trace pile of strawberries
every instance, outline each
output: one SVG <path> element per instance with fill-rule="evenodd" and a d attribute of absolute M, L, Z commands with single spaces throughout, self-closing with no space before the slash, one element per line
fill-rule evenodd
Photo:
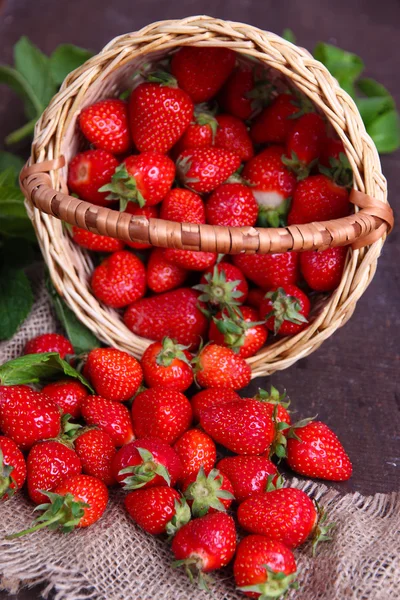
<path fill-rule="evenodd" d="M 329 538 L 330 526 L 325 524 L 326 515 L 307 494 L 298 489 L 283 486 L 276 463 L 284 459 L 292 470 L 302 475 L 337 481 L 349 479 L 352 471 L 351 463 L 336 435 L 323 423 L 308 419 L 292 424 L 288 404 L 274 387 L 268 392 L 261 390 L 254 398 L 242 398 L 236 393 L 250 382 L 251 372 L 245 360 L 230 348 L 212 343 L 201 348 L 195 356 L 185 347 L 168 338 L 148 346 L 140 361 L 125 352 L 112 348 L 95 348 L 84 357 L 76 357 L 69 341 L 59 334 L 46 334 L 29 341 L 24 351 L 41 364 L 58 353 L 68 364 L 68 377 L 46 383 L 46 369 L 24 371 L 24 381 L 42 381 L 42 386 L 0 385 L 0 482 L 0 498 L 7 501 L 27 482 L 27 494 L 41 512 L 30 529 L 10 535 L 9 540 L 46 527 L 67 532 L 94 524 L 106 510 L 109 486 L 120 485 L 126 492 L 123 503 L 134 523 L 152 535 L 168 535 L 176 565 L 184 567 L 192 580 L 196 578 L 203 588 L 209 588 L 208 572 L 224 567 L 233 560 L 233 573 L 237 587 L 251 597 L 278 597 L 295 583 L 296 561 L 293 550 L 312 537 L 314 545 Z M 20 371 L 25 356 L 1 366 L 0 373 Z M 192 390 L 190 401 L 187 396 L 194 380 L 203 390 Z M 237 544 L 237 525 L 241 539 Z M 77 370 L 81 365 L 83 376 Z"/>
<path fill-rule="evenodd" d="M 128 99 L 106 99 L 83 109 L 79 116 L 80 130 L 92 148 L 76 155 L 69 164 L 68 187 L 83 200 L 150 218 L 159 217 L 168 221 L 229 226 L 279 226 L 340 218 L 350 214 L 349 189 L 353 177 L 343 147 L 325 120 L 297 90 L 273 86 L 264 67 L 258 63 L 241 63 L 234 51 L 224 48 L 182 47 L 162 66 L 164 70 L 136 76 Z M 266 343 L 269 330 L 278 336 L 294 335 L 308 326 L 310 311 L 310 295 L 334 290 L 340 283 L 346 259 L 346 249 L 342 247 L 315 252 L 225 256 L 211 252 L 153 248 L 143 243 L 126 243 L 74 227 L 70 235 L 83 248 L 108 256 L 97 262 L 91 278 L 91 288 L 95 297 L 107 306 L 124 310 L 123 319 L 128 328 L 137 335 L 159 341 L 167 336 L 195 351 L 202 339 L 228 346 L 244 357 L 252 356 Z"/>

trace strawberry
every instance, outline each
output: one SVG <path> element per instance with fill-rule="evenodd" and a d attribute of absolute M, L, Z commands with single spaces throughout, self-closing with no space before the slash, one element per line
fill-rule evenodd
<path fill-rule="evenodd" d="M 216 133 L 214 145 L 219 148 L 223 148 L 236 154 L 240 157 L 242 161 L 247 161 L 253 157 L 254 153 L 254 149 L 245 124 L 239 119 L 230 115 L 220 115 L 216 117 L 216 119 L 218 125 Z"/>
<path fill-rule="evenodd" d="M 191 359 L 191 355 L 184 346 L 177 344 L 167 336 L 162 342 L 155 342 L 149 345 L 142 356 L 141 363 L 142 368 L 146 385 L 150 387 L 163 386 L 176 389 L 180 391 L 185 391 L 193 382 L 193 371 L 190 363 Z"/>
<path fill-rule="evenodd" d="M 194 420 L 197 422 L 199 421 L 201 412 L 211 406 L 222 404 L 241 399 L 235 390 L 223 387 L 215 387 L 217 388 L 210 387 L 210 388 L 199 391 L 191 398 L 191 402 Z"/>
<path fill-rule="evenodd" d="M 171 69 L 172 73 L 176 78 L 180 87 L 190 96 L 195 104 L 208 101 L 215 96 L 231 73 L 235 65 L 236 56 L 234 52 L 228 48 L 216 47 L 204 47 L 184 46 L 179 49 L 177 53 L 173 56 L 171 63 Z"/>
<path fill-rule="evenodd" d="M 187 149 L 206 147 L 214 145 L 215 137 L 218 125 L 216 119 L 211 112 L 202 109 L 205 105 L 201 104 L 195 107 L 194 116 L 194 121 L 189 125 L 180 139 L 174 149 L 174 154 L 178 155 L 182 152 Z"/>
<path fill-rule="evenodd" d="M 342 141 L 336 138 L 326 138 L 323 145 L 319 158 L 319 163 L 326 167 L 331 167 L 331 159 L 340 160 L 340 155 L 345 153 L 344 146 Z"/>
<path fill-rule="evenodd" d="M 111 204 L 106 198 L 108 194 L 98 191 L 101 187 L 109 183 L 119 163 L 117 159 L 110 153 L 104 150 L 91 150 L 77 154 L 69 163 L 67 184 L 70 191 L 76 194 L 83 200 L 101 206 L 107 206 Z"/>
<path fill-rule="evenodd" d="M 177 173 L 180 180 L 183 184 L 194 192 L 203 193 L 211 192 L 213 190 L 226 180 L 239 168 L 241 161 L 238 155 L 222 148 L 208 147 L 206 148 L 200 148 L 184 150 L 180 155 L 176 163 Z"/>
<path fill-rule="evenodd" d="M 208 473 L 214 466 L 216 459 L 216 448 L 212 439 L 205 433 L 197 429 L 188 429 L 175 443 L 173 447 L 180 457 L 182 464 L 182 472 L 181 479 L 184 480 L 193 475 L 197 475 L 201 466 Z"/>
<path fill-rule="evenodd" d="M 233 260 L 234 264 L 240 269 L 247 278 L 263 289 L 266 290 L 277 287 L 296 283 L 298 276 L 298 253 L 294 252 L 286 252 L 278 254 L 246 254 L 234 255 Z"/>
<path fill-rule="evenodd" d="M 245 121 L 251 117 L 254 110 L 253 101 L 250 94 L 254 88 L 254 75 L 252 69 L 237 67 L 231 74 L 222 89 L 219 95 L 219 104 L 226 112 L 236 117 Z"/>
<path fill-rule="evenodd" d="M 118 451 L 113 460 L 112 467 L 112 471 L 115 478 L 126 490 L 155 487 L 165 485 L 174 487 L 182 474 L 182 466 L 181 461 L 177 453 L 166 442 L 156 437 L 149 437 L 138 439 L 125 446 Z"/>
<path fill-rule="evenodd" d="M 272 475 L 274 481 L 277 477 L 277 468 L 266 456 L 235 456 L 224 458 L 217 463 L 218 470 L 227 475 L 232 485 L 234 494 L 236 501 L 240 503 L 260 492 L 265 491 Z"/>
<path fill-rule="evenodd" d="M 28 450 L 38 441 L 59 436 L 61 426 L 61 412 L 57 404 L 43 393 L 35 391 L 24 385 L 17 386 L 0 386 L 0 430 L 6 436 L 10 438 L 23 450 Z"/>
<path fill-rule="evenodd" d="M 263 290 L 259 288 L 253 288 L 249 290 L 247 300 L 247 304 L 254 308 L 259 309 L 261 303 L 264 298 L 265 294 L 265 290 Z"/>
<path fill-rule="evenodd" d="M 81 383 L 75 379 L 67 378 L 48 384 L 42 389 L 42 393 L 52 399 L 61 409 L 63 414 L 69 414 L 72 418 L 77 419 L 79 418 L 81 413 L 80 406 L 82 401 L 88 394 L 87 388 Z"/>
<path fill-rule="evenodd" d="M 331 291 L 339 286 L 345 266 L 348 248 L 344 247 L 334 247 L 321 252 L 313 251 L 308 251 L 300 254 L 300 266 L 303 277 L 309 286 L 314 290 L 320 292 L 326 292 Z"/>
<path fill-rule="evenodd" d="M 10 438 L 0 435 L 0 500 L 6 500 L 11 498 L 24 484 L 26 477 L 26 466 L 24 457 L 21 451 L 15 442 Z"/>
<path fill-rule="evenodd" d="M 352 472 L 352 464 L 342 445 L 336 435 L 328 426 L 321 422 L 314 421 L 302 427 L 295 429 L 295 436 L 289 432 L 289 436 L 287 450 L 287 462 L 291 469 L 300 474 L 310 477 L 330 480 L 335 481 L 344 481 L 350 479 Z"/>
<path fill-rule="evenodd" d="M 132 406 L 132 418 L 134 431 L 137 437 L 151 436 L 160 438 L 169 444 L 173 444 L 190 426 L 192 421 L 192 412 L 190 403 L 184 395 L 177 390 L 158 386 L 142 392 L 137 395 Z"/>
<path fill-rule="evenodd" d="M 182 285 L 188 277 L 188 271 L 170 261 L 166 260 L 165 256 L 166 250 L 161 248 L 154 248 L 151 253 L 147 266 L 147 284 L 150 289 L 157 293 L 161 293 L 169 291 Z"/>
<path fill-rule="evenodd" d="M 146 205 L 141 207 L 135 202 L 128 202 L 124 211 L 135 216 L 145 216 L 148 220 L 152 218 L 158 218 L 159 214 L 159 209 L 158 205 L 154 206 L 150 206 Z M 126 244 L 130 247 L 136 249 L 145 249 L 150 248 L 153 246 L 149 243 L 127 241 Z"/>
<path fill-rule="evenodd" d="M 286 393 L 280 394 L 278 390 L 272 385 L 269 392 L 259 388 L 257 393 L 253 398 L 263 403 L 265 409 L 268 413 L 275 421 L 277 423 L 284 423 L 290 426 L 291 424 L 291 418 L 287 409 L 291 403 L 289 399 L 285 401 Z"/>
<path fill-rule="evenodd" d="M 116 154 L 126 153 L 131 148 L 131 143 L 128 120 L 128 110 L 127 103 L 122 100 L 114 98 L 104 100 L 100 101 L 83 109 L 79 116 L 79 124 L 82 132 L 89 142 L 97 148 Z"/>
<path fill-rule="evenodd" d="M 227 476 L 221 473 L 217 469 L 213 469 L 206 473 L 202 465 L 198 471 L 193 473 L 186 478 L 182 485 L 182 492 L 187 500 L 194 517 L 200 517 L 206 514 L 219 511 L 226 512 L 234 499 L 233 490 L 232 485 Z"/>
<path fill-rule="evenodd" d="M 55 352 L 59 353 L 61 358 L 64 359 L 68 355 L 74 355 L 74 348 L 67 338 L 57 333 L 48 333 L 39 335 L 29 340 L 26 344 L 24 348 L 23 354 L 35 354 L 40 353 Z"/>
<path fill-rule="evenodd" d="M 107 486 L 111 486 L 116 482 L 112 472 L 112 462 L 116 452 L 114 444 L 109 434 L 100 429 L 92 429 L 88 428 L 78 435 L 74 443 L 75 450 L 82 464 L 82 470 L 85 474 L 90 475 L 104 482 Z"/>
<path fill-rule="evenodd" d="M 251 189 L 247 186 L 241 183 L 225 183 L 216 188 L 206 202 L 206 214 L 207 222 L 212 225 L 232 226 L 233 227 L 252 226 L 256 224 L 258 213 L 258 205 Z"/>
<path fill-rule="evenodd" d="M 338 185 L 326 175 L 321 174 L 311 176 L 299 182 L 294 194 L 290 211 L 288 215 L 288 225 L 309 223 L 315 221 L 323 221 L 345 217 L 349 214 L 350 208 L 348 190 L 344 187 Z"/>
<path fill-rule="evenodd" d="M 238 545 L 233 569 L 236 585 L 247 597 L 265 599 L 282 597 L 291 587 L 295 587 L 294 582 L 296 571 L 296 562 L 293 553 L 283 544 L 260 535 L 249 535 L 242 539 Z"/>
<path fill-rule="evenodd" d="M 188 350 L 195 350 L 199 346 L 201 338 L 205 336 L 208 326 L 208 318 L 197 308 L 198 292 L 188 288 L 182 288 L 153 297 L 142 299 L 129 306 L 124 315 L 124 322 L 130 330 L 144 338 L 160 341 L 165 337 L 169 337 L 184 345 L 188 346 Z"/>
<path fill-rule="evenodd" d="M 255 455 L 264 453 L 272 444 L 275 433 L 274 423 L 260 402 L 250 399 L 242 399 L 232 402 L 212 406 L 200 412 L 200 423 L 204 430 L 218 443 L 238 454 Z"/>
<path fill-rule="evenodd" d="M 84 248 L 92 251 L 101 252 L 114 252 L 124 249 L 124 243 L 120 240 L 112 238 L 108 236 L 100 235 L 79 227 L 73 225 L 72 230 L 72 238 L 75 243 Z"/>
<path fill-rule="evenodd" d="M 282 93 L 277 96 L 269 106 L 268 106 L 259 114 L 251 125 L 250 134 L 252 141 L 257 144 L 271 143 L 280 144 L 285 144 L 290 131 L 293 125 L 293 116 L 300 111 L 295 97 L 290 94 Z"/>
<path fill-rule="evenodd" d="M 125 506 L 127 511 L 133 520 L 143 529 L 148 533 L 155 535 L 166 533 L 169 535 L 173 535 L 184 525 L 190 521 L 191 516 L 189 507 L 184 498 L 181 497 L 177 491 L 169 487 L 163 486 L 146 489 L 142 489 L 130 492 L 125 498 Z"/>
<path fill-rule="evenodd" d="M 205 388 L 216 387 L 225 387 L 235 389 L 240 389 L 246 386 L 250 382 L 251 376 L 251 368 L 242 358 L 234 353 L 231 349 L 215 344 L 209 344 L 202 349 L 196 359 L 195 377 L 197 382 L 200 386 Z"/>
<path fill-rule="evenodd" d="M 236 304 L 241 304 L 246 301 L 248 290 L 248 285 L 246 279 L 240 269 L 228 262 L 220 262 L 215 265 L 205 270 L 200 280 L 200 284 L 193 288 L 200 291 L 199 301 L 209 303 L 214 306 L 227 305 L 232 306 Z"/>
<path fill-rule="evenodd" d="M 262 319 L 266 319 L 266 325 L 268 329 L 279 335 L 295 335 L 304 329 L 308 324 L 308 318 L 310 311 L 310 300 L 296 285 L 285 285 L 272 290 L 266 294 L 265 298 L 260 307 L 260 315 Z"/>
<path fill-rule="evenodd" d="M 46 502 L 47 498 L 43 491 L 54 491 L 56 487 L 66 479 L 74 475 L 80 474 L 82 470 L 82 466 L 79 458 L 72 448 L 58 441 L 40 441 L 32 447 L 27 458 L 27 486 L 30 499 L 37 505 Z"/>
<path fill-rule="evenodd" d="M 88 355 L 85 367 L 85 372 L 88 376 L 97 394 L 109 400 L 124 402 L 130 399 L 134 396 L 142 382 L 143 376 L 142 368 L 137 360 L 126 352 L 113 348 L 97 348 L 90 351 Z"/>
<path fill-rule="evenodd" d="M 182 135 L 193 118 L 193 102 L 187 93 L 182 89 L 178 89 L 176 80 L 170 76 L 159 73 L 150 77 L 155 82 L 145 82 L 136 87 L 131 94 L 129 102 L 129 113 L 130 127 L 133 140 L 140 152 L 150 151 L 154 152 L 167 153 Z"/>
<path fill-rule="evenodd" d="M 169 248 L 165 253 L 165 259 L 171 262 L 182 269 L 197 271 L 203 271 L 213 266 L 217 260 L 218 256 L 217 253 L 212 252 L 208 252 L 185 250 Z"/>
<path fill-rule="evenodd" d="M 298 176 L 302 179 L 308 176 L 310 169 L 315 165 L 318 160 L 326 138 L 326 125 L 324 119 L 318 114 L 311 112 L 293 120 L 292 125 L 286 143 L 286 152 L 288 159 L 283 159 L 286 165 L 296 172 Z"/>
<path fill-rule="evenodd" d="M 82 402 L 81 409 L 83 418 L 88 425 L 95 425 L 108 434 L 112 440 L 115 446 L 119 447 L 130 442 L 134 439 L 131 419 L 128 408 L 120 403 L 97 396 L 89 396 Z"/>
<path fill-rule="evenodd" d="M 160 218 L 167 220 L 178 222 L 183 222 L 200 224 L 206 222 L 205 215 L 205 209 L 203 201 L 200 196 L 189 190 L 178 188 L 174 188 L 165 197 L 161 206 Z"/>
<path fill-rule="evenodd" d="M 221 346 L 226 346 L 232 349 L 236 354 L 242 358 L 247 358 L 257 353 L 264 345 L 267 339 L 268 331 L 263 322 L 259 320 L 259 314 L 256 309 L 246 306 L 241 306 L 239 310 L 230 310 L 226 308 L 215 315 L 212 319 L 209 330 L 209 340 Z"/>
<path fill-rule="evenodd" d="M 146 290 L 146 273 L 145 268 L 141 260 L 133 254 L 127 251 L 123 250 L 114 253 L 103 261 L 99 266 L 94 269 L 91 281 L 91 285 L 94 296 L 103 303 L 113 308 L 121 308 L 143 297 Z"/>

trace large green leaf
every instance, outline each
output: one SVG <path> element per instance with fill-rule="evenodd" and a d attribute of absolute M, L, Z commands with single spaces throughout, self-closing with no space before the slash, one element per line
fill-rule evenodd
<path fill-rule="evenodd" d="M 363 119 L 364 123 L 367 128 L 381 115 L 389 111 L 393 110 L 394 106 L 393 98 L 381 96 L 376 97 L 360 98 L 356 98 L 356 103 Z"/>
<path fill-rule="evenodd" d="M 372 138 L 376 145 L 378 152 L 383 153 L 389 153 L 394 151 L 400 147 L 400 127 L 399 114 L 394 110 L 390 110 L 373 121 L 369 127 L 367 127 L 367 131 Z"/>
<path fill-rule="evenodd" d="M 30 284 L 28 279 L 22 270 L 15 270 L 8 268 L 4 268 L 0 270 L 0 339 L 3 340 L 11 338 L 28 315 L 33 305 L 33 295 Z"/>
<path fill-rule="evenodd" d="M 13 172 L 17 175 L 23 167 L 24 163 L 23 159 L 16 155 L 5 151 L 0 151 L 0 177 L 1 179 L 2 172 L 9 169 L 13 169 Z"/>
<path fill-rule="evenodd" d="M 77 68 L 93 56 L 93 53 L 87 50 L 71 44 L 64 44 L 57 47 L 56 49 L 50 57 L 50 67 L 52 76 L 54 81 L 57 85 L 61 85 L 65 78 L 69 73 Z"/>
<path fill-rule="evenodd" d="M 354 54 L 341 49 L 333 45 L 319 42 L 314 50 L 314 57 L 325 65 L 333 76 L 337 79 L 340 85 L 354 96 L 353 84 L 364 69 L 364 64 L 361 58 Z"/>

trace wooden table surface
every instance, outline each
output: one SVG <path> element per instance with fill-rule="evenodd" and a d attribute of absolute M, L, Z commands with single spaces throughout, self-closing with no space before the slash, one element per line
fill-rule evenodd
<path fill-rule="evenodd" d="M 359 302 L 352 319 L 316 352 L 289 369 L 274 375 L 268 380 L 257 380 L 251 387 L 273 385 L 286 389 L 299 416 L 317 415 L 335 430 L 344 444 L 354 464 L 354 474 L 350 482 L 334 485 L 344 493 L 358 490 L 362 495 L 399 489 L 400 446 L 399 441 L 399 390 L 400 318 L 399 314 L 400 244 L 399 232 L 395 229 L 384 248 L 374 280 Z M 120 0 L 114 3 L 103 0 L 35 0 L 0 0 L 0 63 L 12 62 L 12 47 L 21 35 L 26 35 L 44 51 L 49 54 L 58 44 L 68 42 L 97 51 L 114 36 L 137 29 L 152 21 L 203 13 L 227 19 L 248 22 L 261 28 L 279 33 L 287 26 L 293 29 L 300 45 L 310 49 L 320 40 L 336 44 L 362 56 L 367 66 L 367 75 L 379 79 L 399 100 L 400 92 L 400 54 L 397 47 L 400 18 L 400 3 L 396 0 L 335 0 L 309 0 L 305 2 L 290 0 L 278 3 L 274 0 L 222 0 L 218 2 L 208 0 L 169 2 L 158 0 Z M 0 102 L 0 140 L 24 122 L 21 105 L 7 89 L 1 87 Z M 383 169 L 388 180 L 390 201 L 394 209 L 399 206 L 400 188 L 400 152 L 382 157 Z M 15 596 L 0 593 L 0 599 L 32 600 L 39 597 L 39 587 Z"/>

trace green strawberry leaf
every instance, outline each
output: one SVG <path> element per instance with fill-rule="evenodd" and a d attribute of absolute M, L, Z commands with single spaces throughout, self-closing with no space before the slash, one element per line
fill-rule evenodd
<path fill-rule="evenodd" d="M 57 47 L 50 57 L 50 70 L 54 81 L 57 85 L 61 85 L 68 74 L 80 66 L 94 55 L 88 50 L 79 47 L 71 44 L 64 44 Z"/>
<path fill-rule="evenodd" d="M 354 97 L 355 93 L 353 86 L 354 83 L 364 69 L 364 64 L 361 58 L 354 54 L 341 49 L 333 45 L 319 42 L 314 50 L 314 57 L 325 65 L 330 72 L 338 81 L 340 85 Z"/>
<path fill-rule="evenodd" d="M 370 125 L 380 116 L 388 111 L 393 110 L 394 106 L 393 98 L 389 97 L 377 96 L 378 97 L 360 98 L 356 98 L 356 103 L 364 122 L 366 129 Z"/>
<path fill-rule="evenodd" d="M 2 172 L 6 170 L 12 169 L 14 173 L 16 178 L 23 166 L 24 162 L 20 157 L 11 153 L 4 151 L 0 151 L 0 179 L 2 174 Z"/>
<path fill-rule="evenodd" d="M 365 96 L 370 97 L 384 97 L 391 98 L 393 104 L 392 108 L 394 108 L 395 104 L 393 99 L 389 91 L 381 84 L 375 80 L 371 78 L 362 78 L 357 81 L 357 87 Z"/>
<path fill-rule="evenodd" d="M 379 153 L 389 153 L 393 152 L 400 147 L 400 121 L 398 112 L 395 110 L 390 110 L 383 114 L 376 119 L 367 127 L 367 131 L 373 140 Z"/>
<path fill-rule="evenodd" d="M 283 31 L 282 35 L 283 39 L 284 39 L 294 44 L 296 43 L 296 37 L 293 31 L 289 28 L 285 28 Z"/>
<path fill-rule="evenodd" d="M 8 267 L 0 269 L 0 340 L 5 340 L 11 338 L 28 315 L 32 307 L 34 299 L 30 283 L 23 270 L 15 270 Z"/>

